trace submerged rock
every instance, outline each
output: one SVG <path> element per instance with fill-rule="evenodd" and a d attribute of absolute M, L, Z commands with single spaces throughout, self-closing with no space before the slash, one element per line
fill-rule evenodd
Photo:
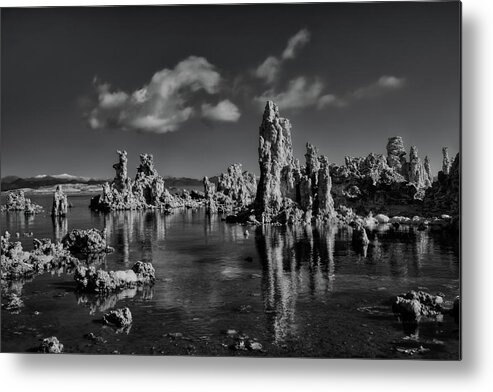
<path fill-rule="evenodd" d="M 108 252 L 112 251 L 112 248 L 108 247 L 106 242 L 105 235 L 102 231 L 93 228 L 88 230 L 78 229 L 74 229 L 62 239 L 62 243 L 72 254 L 84 254 L 84 255 Z"/>
<path fill-rule="evenodd" d="M 130 326 L 132 322 L 132 315 L 130 309 L 127 307 L 122 308 L 110 311 L 103 316 L 103 320 L 105 323 L 114 325 L 119 328 L 124 328 Z"/>
<path fill-rule="evenodd" d="M 138 260 L 130 270 L 120 271 L 106 271 L 101 269 L 97 270 L 94 266 L 87 267 L 81 266 L 76 270 L 74 277 L 76 284 L 77 290 L 84 292 L 91 292 L 103 294 L 143 285 L 145 284 L 149 285 L 154 283 L 155 279 L 155 270 L 151 263 L 145 263 Z"/>
<path fill-rule="evenodd" d="M 12 191 L 8 193 L 5 205 L 1 207 L 2 211 L 8 211 L 12 212 L 15 211 L 24 212 L 24 214 L 29 215 L 35 214 L 43 211 L 43 208 L 39 205 L 32 202 L 29 198 L 25 197 L 24 191 L 20 190 Z"/>
<path fill-rule="evenodd" d="M 52 213 L 50 214 L 54 217 L 65 217 L 67 213 L 68 207 L 68 201 L 67 197 L 64 193 L 61 185 L 58 185 L 54 194 L 53 199 Z"/>
<path fill-rule="evenodd" d="M 58 354 L 63 352 L 64 345 L 54 336 L 53 336 L 43 339 L 43 340 L 38 350 L 38 351 L 43 353 Z"/>

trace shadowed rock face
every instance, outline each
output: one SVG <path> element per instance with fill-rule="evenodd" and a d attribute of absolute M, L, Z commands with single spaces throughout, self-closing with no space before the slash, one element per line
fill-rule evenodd
<path fill-rule="evenodd" d="M 389 166 L 397 171 L 397 172 L 402 173 L 404 167 L 406 163 L 406 159 L 405 156 L 406 154 L 402 137 L 398 136 L 388 138 L 388 143 L 386 148 L 387 150 L 387 162 Z"/>
<path fill-rule="evenodd" d="M 423 210 L 427 215 L 440 214 L 448 214 L 454 216 L 458 216 L 460 211 L 460 163 L 459 152 L 450 166 L 449 173 L 445 174 L 443 170 L 438 173 L 437 181 L 434 182 L 431 187 L 426 190 L 423 202 Z"/>

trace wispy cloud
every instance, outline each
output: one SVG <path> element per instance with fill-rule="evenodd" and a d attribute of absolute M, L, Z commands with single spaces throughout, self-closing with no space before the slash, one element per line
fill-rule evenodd
<path fill-rule="evenodd" d="M 254 97 L 254 101 L 262 105 L 268 100 L 273 100 L 284 110 L 314 107 L 320 110 L 329 107 L 343 107 L 348 106 L 357 100 L 370 99 L 381 96 L 386 93 L 400 88 L 405 85 L 405 79 L 392 76 L 382 76 L 377 81 L 352 91 L 344 93 L 339 95 L 334 93 L 327 92 L 324 84 L 320 78 L 310 79 L 304 76 L 300 76 L 291 80 L 284 91 L 279 92 L 272 89 L 266 91 L 259 96 Z"/>
<path fill-rule="evenodd" d="M 286 47 L 282 54 L 282 59 L 294 59 L 296 56 L 298 51 L 309 42 L 310 38 L 310 32 L 306 29 L 302 29 L 295 35 L 289 39 Z"/>
<path fill-rule="evenodd" d="M 302 47 L 308 43 L 310 39 L 310 32 L 306 29 L 302 29 L 288 40 L 287 45 L 280 58 L 273 56 L 267 57 L 256 69 L 254 73 L 258 78 L 263 79 L 266 83 L 271 84 L 276 81 L 281 69 L 282 63 L 287 60 L 295 59 Z"/>
<path fill-rule="evenodd" d="M 202 57 L 191 56 L 176 65 L 174 69 L 164 69 L 155 73 L 149 82 L 142 88 L 131 93 L 115 90 L 107 83 L 101 83 L 95 80 L 96 100 L 88 115 L 88 122 L 92 129 L 111 128 L 116 128 L 124 130 L 135 130 L 156 133 L 164 133 L 177 130 L 183 123 L 195 116 L 204 115 L 209 119 L 223 121 L 235 121 L 240 117 L 239 109 L 229 101 L 222 101 L 215 107 L 205 101 L 199 108 L 196 103 L 195 93 L 204 92 L 206 97 L 218 94 L 220 90 L 221 76 L 212 64 Z"/>
<path fill-rule="evenodd" d="M 353 98 L 358 99 L 372 98 L 377 97 L 387 92 L 401 88 L 405 85 L 405 79 L 392 76 L 381 76 L 377 81 L 370 84 L 361 88 L 357 89 L 351 94 Z"/>

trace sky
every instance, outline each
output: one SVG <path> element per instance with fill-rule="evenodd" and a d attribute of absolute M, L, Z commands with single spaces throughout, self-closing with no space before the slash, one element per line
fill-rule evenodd
<path fill-rule="evenodd" d="M 460 2 L 412 2 L 407 3 L 357 3 L 191 6 L 31 8 L 2 9 L 1 17 L 1 175 L 28 176 L 65 173 L 96 178 L 112 178 L 114 173 L 112 166 L 117 160 L 116 150 L 127 149 L 130 175 L 134 176 L 141 152 L 152 153 L 159 174 L 197 178 L 216 175 L 233 163 L 240 162 L 245 170 L 258 173 L 258 133 L 265 101 L 272 98 L 279 106 L 281 116 L 291 119 L 295 156 L 303 161 L 306 141 L 312 143 L 332 162 L 343 164 L 345 155 L 366 156 L 371 152 L 384 153 L 388 137 L 403 136 L 406 148 L 416 144 L 421 158 L 428 154 L 435 174 L 441 167 L 441 147 L 448 146 L 451 157 L 460 149 Z"/>

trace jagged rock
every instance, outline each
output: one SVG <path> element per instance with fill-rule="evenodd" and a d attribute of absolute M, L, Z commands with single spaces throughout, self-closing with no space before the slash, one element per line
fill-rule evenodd
<path fill-rule="evenodd" d="M 43 339 L 43 340 L 38 350 L 38 351 L 43 353 L 58 354 L 63 352 L 64 345 L 54 336 L 53 336 Z"/>
<path fill-rule="evenodd" d="M 126 308 L 122 308 L 110 311 L 103 316 L 103 321 L 108 324 L 112 324 L 119 328 L 122 328 L 130 326 L 132 322 L 132 315 L 129 308 L 125 307 Z"/>
<path fill-rule="evenodd" d="M 412 146 L 410 150 L 408 168 L 408 176 L 407 178 L 410 183 L 414 183 L 417 188 L 424 188 L 429 186 L 429 179 L 424 166 L 421 161 L 418 155 L 417 146 Z"/>
<path fill-rule="evenodd" d="M 66 267 L 74 267 L 79 264 L 79 260 L 71 255 L 69 251 L 63 247 L 62 243 L 52 243 L 50 239 L 33 239 L 34 249 L 30 252 L 24 251 L 20 242 L 10 242 L 10 235 L 7 231 L 1 238 L 1 277 L 4 279 L 16 279 L 29 276 L 38 273 L 55 268 Z"/>
<path fill-rule="evenodd" d="M 402 137 L 398 136 L 388 138 L 387 149 L 387 162 L 389 166 L 397 171 L 397 172 L 402 174 L 403 169 L 406 165 L 406 160 L 405 156 L 406 154 Z"/>
<path fill-rule="evenodd" d="M 140 161 L 135 180 L 129 179 L 127 168 L 127 155 L 126 151 L 117 151 L 120 161 L 113 166 L 116 172 L 114 180 L 110 183 L 103 184 L 103 193 L 91 199 L 90 207 L 94 210 L 104 211 L 119 210 L 133 210 L 157 208 L 167 211 L 171 208 L 184 207 L 188 203 L 179 197 L 171 195 L 166 189 L 164 180 L 158 173 L 154 167 L 153 156 L 150 154 L 140 154 Z M 195 205 L 199 203 L 195 202 L 190 204 Z"/>
<path fill-rule="evenodd" d="M 410 292 L 396 296 L 392 305 L 392 309 L 394 313 L 400 315 L 404 320 L 416 322 L 419 321 L 422 316 L 427 317 L 431 317 L 436 316 L 442 313 L 443 296 L 437 295 L 435 296 L 422 291 L 410 291 Z"/>
<path fill-rule="evenodd" d="M 130 270 L 120 271 L 112 271 L 98 270 L 93 266 L 88 267 L 80 266 L 76 271 L 74 277 L 76 282 L 77 290 L 84 292 L 93 292 L 101 294 L 106 294 L 112 292 L 143 285 L 149 285 L 154 283 L 155 279 L 155 270 L 151 263 L 145 263 L 138 260 Z"/>
<path fill-rule="evenodd" d="M 256 214 L 261 218 L 262 222 L 269 222 L 272 218 L 280 213 L 284 203 L 284 199 L 295 195 L 295 173 L 297 165 L 293 157 L 291 135 L 291 125 L 288 119 L 280 117 L 278 107 L 272 101 L 268 101 L 266 105 L 260 129 L 259 144 L 259 155 L 260 175 L 255 202 L 255 206 Z"/>
<path fill-rule="evenodd" d="M 205 204 L 206 212 L 210 214 L 210 213 L 214 213 L 217 212 L 217 207 L 216 202 L 214 197 L 215 195 L 215 184 L 209 181 L 208 177 L 206 176 L 203 180 L 204 188 L 205 200 Z"/>
<path fill-rule="evenodd" d="M 221 192 L 225 195 L 228 196 L 240 206 L 246 206 L 252 203 L 255 197 L 257 185 L 256 176 L 248 171 L 243 171 L 241 163 L 236 163 L 230 166 L 229 166 L 226 172 L 221 174 L 218 179 L 217 192 Z"/>
<path fill-rule="evenodd" d="M 52 216 L 55 217 L 59 216 L 62 217 L 66 216 L 68 208 L 68 202 L 67 197 L 64 193 L 61 185 L 58 185 L 54 194 L 53 199 Z"/>
<path fill-rule="evenodd" d="M 443 146 L 442 151 L 443 158 L 442 163 L 442 171 L 444 175 L 449 175 L 450 170 L 452 162 L 451 164 L 451 162 L 448 153 L 448 148 Z"/>
<path fill-rule="evenodd" d="M 88 230 L 74 229 L 62 239 L 62 243 L 72 254 L 94 254 L 107 252 L 111 252 L 113 250 L 107 245 L 105 235 L 102 231 L 93 228 Z"/>
<path fill-rule="evenodd" d="M 458 152 L 449 170 L 449 174 L 445 174 L 443 170 L 438 173 L 437 181 L 433 182 L 432 186 L 426 190 L 423 200 L 423 213 L 429 216 L 443 214 L 448 214 L 458 219 L 460 210 L 460 161 L 459 154 Z"/>
<path fill-rule="evenodd" d="M 29 215 L 35 214 L 43 211 L 42 207 L 32 202 L 29 198 L 25 197 L 24 191 L 20 190 L 16 190 L 8 193 L 5 205 L 1 207 L 2 211 L 17 211 L 24 212 L 24 214 Z"/>
<path fill-rule="evenodd" d="M 267 101 L 260 130 L 259 143 L 259 154 L 260 176 L 254 207 L 257 218 L 264 223 L 274 222 L 279 223 L 311 222 L 313 220 L 326 220 L 335 218 L 334 204 L 331 194 L 332 184 L 328 159 L 323 156 L 318 157 L 318 150 L 312 145 L 307 142 L 305 155 L 306 161 L 305 167 L 300 167 L 299 163 L 293 156 L 291 136 L 291 125 L 289 120 L 280 117 L 278 107 L 271 101 Z"/>
<path fill-rule="evenodd" d="M 431 165 L 428 156 L 425 156 L 423 164 L 426 176 L 426 187 L 430 187 L 432 185 L 433 181 L 433 177 L 431 171 Z"/>
<path fill-rule="evenodd" d="M 335 217 L 334 202 L 331 195 L 332 183 L 330 174 L 329 169 L 329 164 L 328 160 L 325 156 L 321 156 L 319 162 L 320 164 L 318 170 L 318 186 L 316 190 L 318 203 L 316 213 L 319 218 L 331 219 Z M 308 169 L 308 163 L 307 166 Z"/>

